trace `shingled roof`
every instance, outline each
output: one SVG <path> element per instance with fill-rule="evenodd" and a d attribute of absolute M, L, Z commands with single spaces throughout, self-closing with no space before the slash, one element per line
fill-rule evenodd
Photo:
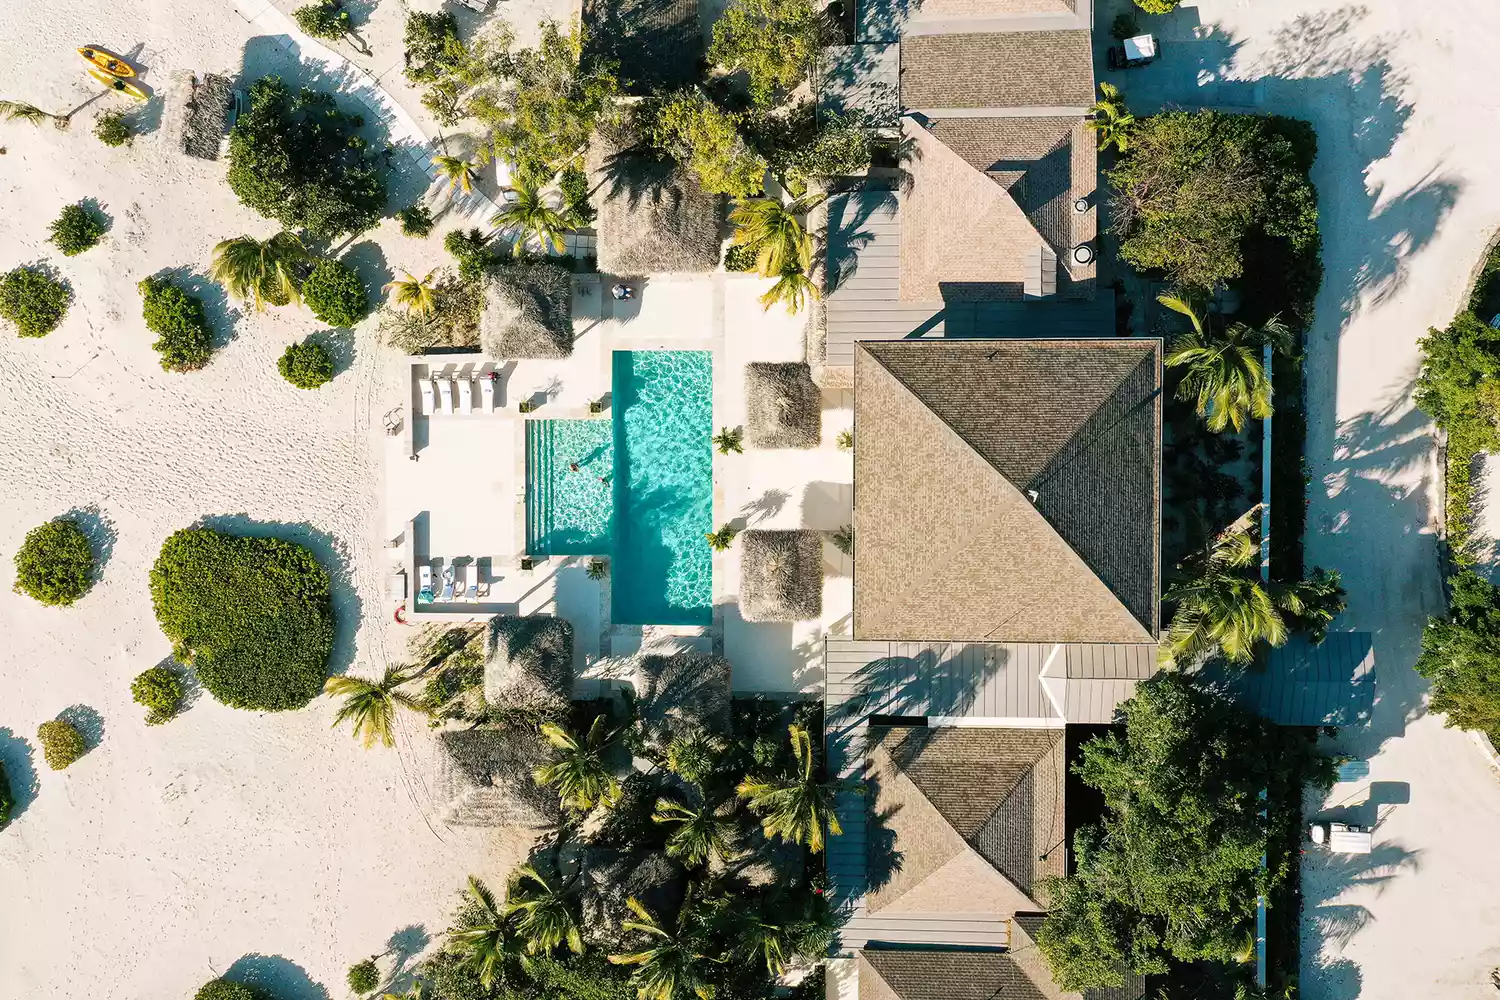
<path fill-rule="evenodd" d="M 1064 814 L 1065 745 L 1063 728 L 920 727 L 872 729 L 868 776 L 874 791 L 868 804 L 871 819 L 892 834 L 901 861 L 889 879 L 868 894 L 865 902 L 872 915 L 921 914 L 1008 914 L 1041 910 L 1046 906 L 1045 878 L 1065 874 L 1066 852 Z"/>
<path fill-rule="evenodd" d="M 1155 340 L 916 340 L 858 343 L 856 350 L 854 518 L 855 639 L 1138 643 L 1154 641 L 1159 631 L 1161 344 Z"/>
<path fill-rule="evenodd" d="M 1088 108 L 1095 99 L 1090 31 L 1081 29 L 951 34 L 909 35 L 902 40 L 901 106 L 921 111 L 966 108 Z"/>
<path fill-rule="evenodd" d="M 1079 994 L 1062 992 L 1053 982 L 1040 955 L 1035 956 L 1042 967 L 1014 952 L 949 949 L 904 949 L 867 947 L 860 952 L 858 1000 L 1059 1000 Z"/>

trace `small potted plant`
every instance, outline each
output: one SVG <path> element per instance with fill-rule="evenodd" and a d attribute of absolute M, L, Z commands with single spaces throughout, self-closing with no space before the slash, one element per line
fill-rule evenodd
<path fill-rule="evenodd" d="M 607 560 L 602 558 L 595 558 L 590 561 L 586 571 L 588 578 L 596 581 L 601 580 L 607 575 L 608 569 Z"/>
<path fill-rule="evenodd" d="M 589 413 L 595 415 L 603 413 L 606 405 L 604 397 L 592 399 L 589 404 Z"/>
<path fill-rule="evenodd" d="M 530 413 L 536 409 L 536 404 L 533 399 L 529 398 L 520 401 L 518 405 L 518 411 L 523 414 Z"/>
<path fill-rule="evenodd" d="M 712 441 L 721 455 L 727 455 L 732 453 L 739 454 L 743 453 L 743 430 L 739 428 L 732 428 L 724 427 L 713 437 Z"/>

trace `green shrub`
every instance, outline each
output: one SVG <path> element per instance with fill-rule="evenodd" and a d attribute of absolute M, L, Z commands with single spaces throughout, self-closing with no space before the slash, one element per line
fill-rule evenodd
<path fill-rule="evenodd" d="M 182 372 L 200 369 L 210 361 L 213 352 L 212 334 L 200 300 L 162 278 L 149 277 L 138 283 L 138 289 L 143 298 L 143 315 L 147 328 L 159 336 L 152 346 L 159 354 L 162 368 L 171 371 Z"/>
<path fill-rule="evenodd" d="M 43 748 L 45 761 L 53 771 L 61 771 L 83 756 L 87 750 L 87 745 L 82 735 L 75 726 L 61 719 L 55 719 L 41 724 L 36 735 Z"/>
<path fill-rule="evenodd" d="M 128 143 L 132 136 L 125 114 L 119 111 L 112 111 L 99 115 L 95 120 L 93 134 L 104 144 L 111 147 L 117 147 Z"/>
<path fill-rule="evenodd" d="M 49 226 L 50 234 L 49 241 L 55 245 L 64 256 L 76 256 L 98 244 L 105 233 L 105 222 L 97 213 L 81 204 L 73 204 L 64 207 L 58 218 Z"/>
<path fill-rule="evenodd" d="M 282 540 L 231 535 L 208 528 L 181 529 L 166 540 L 149 576 L 153 607 L 162 630 L 173 642 L 177 661 L 194 668 L 204 687 L 226 706 L 277 712 L 304 706 L 321 692 L 335 634 L 328 575 L 308 549 Z"/>
<path fill-rule="evenodd" d="M 378 986 L 380 982 L 380 975 L 378 967 L 374 959 L 370 958 L 355 964 L 350 967 L 347 974 L 347 983 L 352 993 L 362 996 L 373 992 Z"/>
<path fill-rule="evenodd" d="M 412 83 L 431 83 L 456 69 L 464 54 L 464 46 L 459 38 L 456 20 L 450 12 L 430 13 L 412 10 L 407 16 L 403 38 L 405 75 Z"/>
<path fill-rule="evenodd" d="M 206 984 L 197 991 L 193 1000 L 263 1000 L 262 995 L 250 987 L 223 979 L 216 979 Z"/>
<path fill-rule="evenodd" d="M 1122 41 L 1140 34 L 1139 22 L 1133 12 L 1126 11 L 1119 14 L 1113 19 L 1110 30 L 1111 36 L 1118 41 Z"/>
<path fill-rule="evenodd" d="M 0 762 L 0 830 L 9 822 L 14 803 L 14 799 L 6 773 L 2 762 Z"/>
<path fill-rule="evenodd" d="M 751 245 L 734 244 L 727 249 L 724 256 L 724 265 L 726 270 L 732 272 L 757 272 L 757 257 L 759 250 L 759 244 Z"/>
<path fill-rule="evenodd" d="M 298 8 L 293 11 L 293 17 L 300 29 L 311 37 L 335 41 L 341 39 L 350 29 L 350 16 L 342 7 L 339 0 L 316 0 L 318 1 Z"/>
<path fill-rule="evenodd" d="M 466 230 L 454 230 L 445 235 L 444 242 L 445 250 L 455 257 L 461 277 L 471 280 L 478 278 L 495 262 L 496 255 L 489 245 L 491 239 L 476 228 Z"/>
<path fill-rule="evenodd" d="M 767 161 L 748 147 L 738 131 L 739 116 L 718 107 L 700 90 L 684 90 L 663 98 L 653 109 L 650 132 L 652 145 L 686 166 L 695 174 L 705 192 L 740 198 L 754 197 L 762 192 Z"/>
<path fill-rule="evenodd" d="M 16 573 L 15 591 L 25 594 L 46 605 L 71 605 L 87 592 L 95 573 L 95 559 L 89 540 L 77 523 L 67 518 L 56 518 L 29 531 L 14 558 Z"/>
<path fill-rule="evenodd" d="M 341 262 L 331 259 L 322 259 L 316 264 L 303 283 L 301 294 L 309 307 L 321 321 L 335 327 L 353 327 L 369 312 L 369 302 L 365 287 L 356 272 Z"/>
<path fill-rule="evenodd" d="M 707 55 L 708 61 L 732 71 L 745 70 L 751 95 L 757 104 L 769 107 L 778 93 L 793 89 L 806 79 L 823 47 L 833 41 L 831 23 L 814 0 L 732 0 L 713 26 L 713 39 Z"/>
<path fill-rule="evenodd" d="M 133 680 L 131 688 L 134 702 L 148 709 L 146 720 L 147 725 L 157 725 L 167 722 L 178 713 L 184 693 L 183 682 L 178 672 L 163 664 L 150 668 L 140 674 Z"/>
<path fill-rule="evenodd" d="M 580 227 L 590 225 L 595 219 L 597 214 L 589 199 L 590 184 L 587 174 L 576 165 L 570 165 L 561 173 L 558 183 L 565 200 L 567 213 L 574 225 Z"/>
<path fill-rule="evenodd" d="M 310 90 L 292 91 L 279 77 L 267 76 L 250 86 L 250 109 L 240 117 L 230 135 L 228 182 L 243 204 L 289 229 L 306 228 L 314 237 L 331 240 L 345 234 L 357 234 L 374 227 L 383 212 L 386 198 L 385 181 L 360 150 L 351 148 L 349 141 L 356 129 L 355 119 L 340 112 L 331 94 Z"/>
<path fill-rule="evenodd" d="M 334 375 L 334 365 L 332 357 L 324 347 L 310 340 L 306 340 L 289 346 L 278 361 L 278 370 L 285 379 L 296 387 L 307 390 L 317 389 L 332 379 Z"/>
<path fill-rule="evenodd" d="M 34 268 L 18 267 L 0 277 L 0 316 L 12 323 L 21 337 L 41 337 L 55 329 L 61 322 L 68 308 L 70 293 L 67 285 Z"/>
<path fill-rule="evenodd" d="M 406 208 L 397 213 L 403 234 L 414 237 L 423 238 L 429 235 L 434 227 L 434 222 L 430 211 L 425 204 L 417 203 Z"/>
<path fill-rule="evenodd" d="M 1149 14 L 1167 14 L 1176 10 L 1182 0 L 1135 0 L 1136 5 Z"/>

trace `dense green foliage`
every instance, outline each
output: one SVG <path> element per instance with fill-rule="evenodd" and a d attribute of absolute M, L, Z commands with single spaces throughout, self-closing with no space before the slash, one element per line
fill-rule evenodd
<path fill-rule="evenodd" d="M 157 665 L 144 671 L 133 680 L 131 688 L 134 702 L 148 709 L 146 720 L 147 725 L 158 725 L 169 721 L 178 713 L 185 691 L 182 678 L 177 671 L 166 665 Z"/>
<path fill-rule="evenodd" d="M 99 243 L 106 229 L 105 220 L 95 211 L 82 204 L 72 204 L 64 207 L 58 218 L 51 223 L 49 241 L 55 245 L 64 256 L 74 256 L 82 253 Z"/>
<path fill-rule="evenodd" d="M 416 203 L 398 212 L 396 217 L 400 223 L 403 234 L 411 237 L 424 238 L 430 234 L 435 224 L 430 210 L 422 203 Z"/>
<path fill-rule="evenodd" d="M 0 761 L 0 829 L 3 829 L 10 819 L 12 810 L 15 804 L 13 795 L 3 763 Z"/>
<path fill-rule="evenodd" d="M 208 364 L 213 352 L 212 333 L 200 301 L 164 278 L 148 277 L 136 286 L 143 297 L 143 315 L 147 328 L 159 336 L 152 346 L 159 354 L 161 366 L 165 370 L 181 372 L 199 369 Z"/>
<path fill-rule="evenodd" d="M 810 178 L 850 176 L 864 173 L 871 163 L 874 133 L 865 118 L 857 114 L 841 115 L 831 112 L 817 113 L 812 101 L 804 101 L 787 110 L 752 110 L 737 121 L 751 149 L 766 159 L 770 169 L 793 196 L 802 196 Z"/>
<path fill-rule="evenodd" d="M 456 259 L 460 276 L 467 280 L 477 279 L 490 267 L 496 263 L 496 255 L 490 244 L 492 239 L 477 228 L 466 230 L 452 230 L 444 236 L 444 249 Z"/>
<path fill-rule="evenodd" d="M 1446 617 L 1430 617 L 1422 638 L 1422 652 L 1415 665 L 1417 672 L 1432 681 L 1430 711 L 1447 713 L 1446 726 L 1481 731 L 1500 737 L 1500 589 L 1469 569 L 1451 578 L 1451 599 Z"/>
<path fill-rule="evenodd" d="M 104 144 L 111 147 L 118 147 L 129 142 L 132 135 L 125 113 L 118 111 L 110 111 L 96 117 L 92 133 Z"/>
<path fill-rule="evenodd" d="M 1136 5 L 1149 14 L 1167 14 L 1176 10 L 1182 0 L 1135 0 Z"/>
<path fill-rule="evenodd" d="M 280 78 L 268 75 L 250 87 L 250 107 L 231 130 L 228 181 L 237 196 L 250 208 L 288 228 L 302 228 L 323 239 L 364 232 L 376 224 L 385 206 L 385 182 L 366 158 L 352 118 L 338 110 L 332 95 L 306 89 L 294 94 Z"/>
<path fill-rule="evenodd" d="M 301 292 L 304 301 L 320 321 L 336 327 L 352 327 L 368 314 L 370 306 L 365 287 L 355 271 L 341 262 L 330 258 L 320 259 L 303 281 Z"/>
<path fill-rule="evenodd" d="M 67 285 L 38 269 L 24 266 L 13 269 L 0 277 L 0 316 L 15 326 L 20 337 L 41 337 L 57 328 L 66 313 L 71 295 Z"/>
<path fill-rule="evenodd" d="M 46 605 L 71 605 L 87 592 L 95 574 L 95 559 L 88 537 L 75 521 L 67 518 L 56 518 L 30 530 L 25 537 L 14 558 L 16 573 L 15 589 Z"/>
<path fill-rule="evenodd" d="M 38 728 L 37 737 L 42 746 L 45 760 L 49 767 L 55 771 L 64 770 L 87 752 L 87 746 L 83 736 L 75 726 L 59 718 L 42 723 Z"/>
<path fill-rule="evenodd" d="M 729 245 L 724 254 L 724 268 L 730 272 L 758 272 L 758 264 L 759 248 L 754 245 L 737 243 Z"/>
<path fill-rule="evenodd" d="M 1260 869 L 1268 838 L 1259 795 L 1269 789 L 1275 801 L 1289 779 L 1299 783 L 1312 748 L 1298 732 L 1280 729 L 1218 695 L 1200 689 L 1181 674 L 1164 672 L 1138 686 L 1136 695 L 1123 706 L 1124 729 L 1087 742 L 1076 771 L 1084 782 L 1100 792 L 1108 809 L 1101 825 L 1081 828 L 1075 839 L 1076 873 L 1051 885 L 1053 904 L 1038 939 L 1060 987 L 1071 990 L 1122 984 L 1124 969 L 1146 974 L 1166 972 L 1169 962 L 1235 961 L 1255 920 L 1256 897 L 1285 878 L 1285 868 Z"/>
<path fill-rule="evenodd" d="M 1296 281 L 1296 285 L 1276 288 L 1276 302 L 1292 297 L 1296 324 L 1304 327 L 1321 274 L 1317 261 L 1320 245 L 1315 192 L 1306 176 L 1316 150 L 1310 126 L 1293 120 L 1250 115 L 1171 111 L 1138 120 L 1131 131 L 1129 149 L 1108 175 L 1114 191 L 1114 230 L 1121 238 L 1121 255 L 1136 268 L 1164 272 L 1175 284 L 1206 291 L 1232 279 Z M 1267 271 L 1291 271 L 1291 263 L 1308 274 L 1277 273 L 1273 280 Z"/>
<path fill-rule="evenodd" d="M 209 982 L 199 989 L 195 995 L 194 1000 L 266 1000 L 259 993 L 250 987 L 223 979 L 216 979 Z"/>
<path fill-rule="evenodd" d="M 708 52 L 708 60 L 731 71 L 742 70 L 747 74 L 751 96 L 757 104 L 769 105 L 778 94 L 794 89 L 807 78 L 822 47 L 831 42 L 831 28 L 819 5 L 811 0 L 732 0 L 713 26 L 713 40 Z"/>
<path fill-rule="evenodd" d="M 403 39 L 405 76 L 414 83 L 428 83 L 440 79 L 442 75 L 461 65 L 464 57 L 464 49 L 458 35 L 456 20 L 450 12 L 429 13 L 411 10 L 407 16 Z"/>
<path fill-rule="evenodd" d="M 650 139 L 655 147 L 687 166 L 696 176 L 705 191 L 741 198 L 754 197 L 762 191 L 767 161 L 750 149 L 738 131 L 738 116 L 719 107 L 700 91 L 684 90 L 664 98 L 649 113 Z"/>
<path fill-rule="evenodd" d="M 350 14 L 342 9 L 341 0 L 315 0 L 315 2 L 296 8 L 293 12 L 293 17 L 300 29 L 311 37 L 337 41 L 350 31 Z"/>
<path fill-rule="evenodd" d="M 307 548 L 277 539 L 235 536 L 204 527 L 179 530 L 166 540 L 149 576 L 155 614 L 179 661 L 194 668 L 204 687 L 226 706 L 276 712 L 304 706 L 321 692 L 335 635 L 329 576 Z"/>
<path fill-rule="evenodd" d="M 325 347 L 311 340 L 291 344 L 278 360 L 277 367 L 282 377 L 298 388 L 309 390 L 317 389 L 333 378 L 335 368 L 333 359 Z"/>
<path fill-rule="evenodd" d="M 361 996 L 371 993 L 380 985 L 380 973 L 377 965 L 373 957 L 354 964 L 348 970 L 346 980 L 350 991 L 356 995 Z"/>
<path fill-rule="evenodd" d="M 558 179 L 558 185 L 563 195 L 566 213 L 575 226 L 587 226 L 593 222 L 597 214 L 589 199 L 590 186 L 589 179 L 585 171 L 576 165 L 570 165 L 562 171 Z"/>

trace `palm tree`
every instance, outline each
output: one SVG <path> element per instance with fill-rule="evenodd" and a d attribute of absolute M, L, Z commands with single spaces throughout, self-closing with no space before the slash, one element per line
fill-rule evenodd
<path fill-rule="evenodd" d="M 396 705 L 400 705 L 414 711 L 424 711 L 417 700 L 396 689 L 413 678 L 398 667 L 388 667 L 380 681 L 374 682 L 355 677 L 345 676 L 329 677 L 325 683 L 325 694 L 345 697 L 333 724 L 335 728 L 347 720 L 352 720 L 354 733 L 368 750 L 377 739 L 386 747 L 394 747 L 393 726 Z"/>
<path fill-rule="evenodd" d="M 725 524 L 713 532 L 705 533 L 705 537 L 712 550 L 716 552 L 727 551 L 739 531 L 730 524 Z"/>
<path fill-rule="evenodd" d="M 52 119 L 59 129 L 67 128 L 70 116 L 51 114 L 34 105 L 18 101 L 0 100 L 0 117 L 9 120 L 17 120 L 29 122 L 38 126 L 46 119 Z"/>
<path fill-rule="evenodd" d="M 738 454 L 743 453 L 743 429 L 723 427 L 713 438 L 712 442 L 722 456 L 734 453 Z"/>
<path fill-rule="evenodd" d="M 805 727 L 794 724 L 787 727 L 797 768 L 792 774 L 773 778 L 746 777 L 737 787 L 738 794 L 748 801 L 751 810 L 762 816 L 762 829 L 767 838 L 778 837 L 790 843 L 804 843 L 814 852 L 822 851 L 824 843 L 824 826 L 833 835 L 842 835 L 842 828 L 833 810 L 834 795 L 843 788 L 843 782 L 818 780 L 812 737 Z"/>
<path fill-rule="evenodd" d="M 456 188 L 468 193 L 472 192 L 474 185 L 478 178 L 478 169 L 472 161 L 449 155 L 434 156 L 432 162 L 438 173 L 450 183 L 450 189 Z"/>
<path fill-rule="evenodd" d="M 728 746 L 723 738 L 704 729 L 696 729 L 690 733 L 674 736 L 666 747 L 666 769 L 691 784 L 704 787 Z"/>
<path fill-rule="evenodd" d="M 638 952 L 608 955 L 608 961 L 614 964 L 637 966 L 632 978 L 640 1000 L 681 1000 L 692 994 L 703 1000 L 712 1000 L 716 988 L 706 977 L 705 963 L 722 963 L 725 959 L 709 957 L 700 950 L 701 945 L 692 925 L 695 919 L 694 902 L 690 895 L 680 911 L 675 932 L 664 929 L 653 915 L 633 896 L 626 903 L 637 919 L 623 921 L 624 931 L 648 935 L 647 947 Z"/>
<path fill-rule="evenodd" d="M 508 190 L 515 195 L 514 200 L 507 200 L 490 222 L 494 227 L 514 230 L 513 255 L 522 255 L 527 238 L 534 236 L 542 245 L 550 244 L 557 253 L 563 253 L 566 246 L 564 234 L 574 227 L 566 213 L 553 206 L 543 195 L 534 176 L 528 172 L 523 171 L 516 173 L 515 182 Z"/>
<path fill-rule="evenodd" d="M 1289 350 L 1292 334 L 1275 316 L 1258 330 L 1242 323 L 1233 323 L 1219 335 L 1211 334 L 1193 304 L 1179 296 L 1164 294 L 1157 297 L 1161 304 L 1189 318 L 1194 330 L 1179 338 L 1172 344 L 1165 361 L 1166 367 L 1184 367 L 1185 371 L 1177 393 L 1178 399 L 1195 400 L 1196 410 L 1211 431 L 1220 432 L 1230 425 L 1239 433 L 1247 418 L 1264 419 L 1272 414 L 1272 388 L 1260 356 L 1266 344 L 1282 352 Z"/>
<path fill-rule="evenodd" d="M 555 722 L 544 722 L 538 727 L 541 734 L 559 753 L 559 760 L 537 768 L 533 772 L 534 781 L 543 786 L 556 786 L 562 805 L 576 812 L 586 812 L 601 804 L 610 809 L 619 802 L 622 790 L 619 780 L 609 771 L 602 758 L 602 751 L 612 735 L 605 730 L 605 719 L 603 715 L 596 717 L 584 741 L 580 743 L 573 735 Z"/>
<path fill-rule="evenodd" d="M 436 296 L 432 281 L 437 271 L 433 270 L 419 280 L 410 272 L 404 272 L 404 279 L 390 282 L 383 286 L 381 294 L 390 294 L 394 292 L 393 299 L 395 305 L 403 307 L 412 313 L 421 316 L 429 315 L 436 307 Z"/>
<path fill-rule="evenodd" d="M 531 865 L 527 864 L 516 869 L 517 878 L 504 908 L 506 915 L 520 914 L 516 929 L 525 940 L 526 951 L 531 954 L 549 953 L 564 943 L 575 954 L 582 954 L 583 943 L 579 927 L 572 910 L 570 894 L 565 887 L 554 886 Z"/>
<path fill-rule="evenodd" d="M 1136 118 L 1125 105 L 1123 93 L 1115 86 L 1107 82 L 1100 82 L 1099 87 L 1101 96 L 1090 109 L 1092 117 L 1087 120 L 1086 125 L 1097 134 L 1101 150 L 1113 146 L 1123 153 L 1128 148 L 1130 135 L 1136 123 Z"/>
<path fill-rule="evenodd" d="M 733 237 L 733 244 L 755 248 L 757 268 L 763 276 L 779 276 L 790 270 L 807 270 L 811 265 L 813 251 L 811 239 L 799 219 L 822 199 L 822 195 L 809 195 L 784 205 L 778 198 L 754 198 L 740 201 L 729 215 L 730 220 L 737 227 Z"/>
<path fill-rule="evenodd" d="M 246 236 L 225 240 L 216 245 L 210 275 L 236 297 L 253 303 L 260 310 L 265 301 L 280 306 L 300 299 L 296 270 L 311 257 L 302 241 L 295 233 L 284 230 L 263 241 Z"/>
<path fill-rule="evenodd" d="M 733 939 L 732 952 L 745 959 L 763 961 L 771 977 L 779 977 L 785 972 L 790 959 L 796 955 L 819 956 L 825 955 L 837 930 L 837 920 L 823 897 L 807 892 L 799 906 L 784 893 L 776 893 L 753 909 L 735 908 L 736 917 L 730 930 Z"/>
<path fill-rule="evenodd" d="M 731 843 L 736 824 L 719 809 L 708 802 L 706 797 L 700 796 L 696 804 L 691 805 L 664 797 L 657 800 L 652 820 L 659 824 L 677 826 L 668 837 L 665 847 L 666 853 L 691 867 L 703 866 L 716 857 L 721 861 L 731 860 L 733 855 Z"/>
<path fill-rule="evenodd" d="M 816 285 L 807 274 L 799 270 L 790 270 L 781 273 L 777 281 L 759 300 L 766 311 L 778 303 L 786 305 L 788 312 L 794 315 L 802 310 L 810 299 L 816 300 L 819 296 Z"/>
<path fill-rule="evenodd" d="M 1251 664 L 1259 642 L 1275 647 L 1284 644 L 1289 634 L 1288 618 L 1296 629 L 1309 631 L 1314 641 L 1321 641 L 1332 618 L 1344 609 L 1344 593 L 1336 572 L 1317 569 L 1309 580 L 1284 583 L 1262 581 L 1259 571 L 1260 548 L 1254 527 L 1261 509 L 1258 504 L 1221 532 L 1198 559 L 1195 578 L 1168 589 L 1163 600 L 1178 605 L 1158 650 L 1158 662 L 1168 669 L 1190 664 L 1216 652 L 1235 665 Z"/>
<path fill-rule="evenodd" d="M 516 953 L 516 942 L 507 921 L 507 915 L 484 884 L 470 875 L 467 888 L 469 903 L 460 917 L 459 926 L 449 931 L 447 950 L 463 957 L 465 963 L 476 971 L 483 986 L 488 990 L 498 974 L 503 978 L 506 961 Z"/>

